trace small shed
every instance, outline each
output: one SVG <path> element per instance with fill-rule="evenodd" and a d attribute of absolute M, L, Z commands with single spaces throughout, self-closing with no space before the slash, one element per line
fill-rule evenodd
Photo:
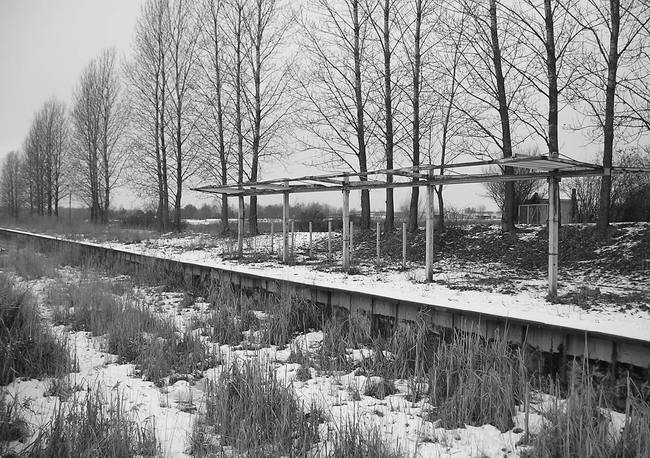
<path fill-rule="evenodd" d="M 537 203 L 524 204 L 519 206 L 518 221 L 521 224 L 546 225 L 548 221 L 548 199 L 544 199 Z M 560 199 L 560 221 L 567 223 L 573 223 L 575 213 L 572 209 L 572 203 L 571 199 Z"/>

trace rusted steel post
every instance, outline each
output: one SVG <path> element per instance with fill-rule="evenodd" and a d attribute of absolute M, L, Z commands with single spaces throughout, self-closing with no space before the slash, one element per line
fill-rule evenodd
<path fill-rule="evenodd" d="M 350 221 L 349 236 L 349 260 L 350 264 L 352 264 L 353 258 L 354 246 L 353 248 L 354 232 L 354 228 L 353 221 Z"/>
<path fill-rule="evenodd" d="M 283 202 L 282 225 L 283 231 L 282 254 L 282 259 L 283 263 L 287 263 L 289 259 L 289 250 L 288 233 L 289 203 L 289 192 L 284 192 L 283 197 Z"/>
<path fill-rule="evenodd" d="M 270 234 L 270 249 L 271 253 L 274 253 L 274 223 L 275 222 L 271 221 Z"/>
<path fill-rule="evenodd" d="M 240 259 L 243 255 L 243 243 L 244 221 L 244 196 L 240 195 L 238 199 L 238 256 Z"/>
<path fill-rule="evenodd" d="M 332 227 L 332 222 L 330 219 L 328 222 L 328 259 L 332 258 L 331 257 L 332 249 L 331 239 Z"/>
<path fill-rule="evenodd" d="M 433 246 L 434 230 L 434 186 L 429 184 L 426 187 L 427 192 L 426 211 L 426 231 L 425 235 L 426 239 L 426 253 L 425 257 L 426 269 L 426 281 L 430 283 L 433 279 L 433 255 L 434 250 Z M 431 177 L 431 171 L 429 171 L 430 179 Z"/>
<path fill-rule="evenodd" d="M 342 216 L 343 220 L 342 235 L 342 267 L 344 271 L 348 271 L 350 266 L 350 255 L 349 250 L 350 240 L 349 223 L 350 225 L 349 214 L 349 199 L 350 191 L 347 186 L 349 183 L 349 179 L 346 175 L 344 179 L 343 195 Z"/>
<path fill-rule="evenodd" d="M 311 260 L 312 256 L 312 223 L 310 220 L 309 225 L 309 257 Z"/>
<path fill-rule="evenodd" d="M 552 175 L 549 179 L 549 196 L 548 219 L 549 238 L 548 241 L 548 293 L 550 298 L 557 298 L 558 278 L 558 261 L 559 239 L 559 220 L 558 216 L 559 210 L 559 179 Z"/>
<path fill-rule="evenodd" d="M 406 265 L 407 243 L 407 223 L 403 221 L 402 226 L 402 269 L 404 270 L 406 269 Z"/>
<path fill-rule="evenodd" d="M 380 239 L 381 235 L 380 226 L 380 222 L 377 222 L 376 225 L 376 261 L 378 265 L 380 262 Z"/>

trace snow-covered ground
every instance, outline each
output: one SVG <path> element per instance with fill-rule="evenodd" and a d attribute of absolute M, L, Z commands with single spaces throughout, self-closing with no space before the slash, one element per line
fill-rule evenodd
<path fill-rule="evenodd" d="M 202 377 L 192 383 L 181 379 L 170 386 L 159 387 L 137 376 L 133 364 L 119 364 L 115 356 L 104 352 L 105 338 L 92 336 L 85 332 L 71 332 L 58 325 L 53 330 L 68 339 L 79 366 L 79 371 L 66 376 L 70 386 L 77 387 L 70 399 L 63 401 L 55 396 L 47 396 L 52 380 L 18 380 L 0 389 L 19 405 L 30 406 L 22 412 L 33 438 L 57 411 L 61 402 L 71 403 L 83 398 L 86 388 L 96 389 L 107 405 L 119 397 L 125 411 L 142 424 L 154 424 L 163 455 L 168 457 L 187 456 L 192 427 L 203 405 L 207 380 L 216 380 L 222 370 L 234 362 L 256 359 L 274 368 L 279 380 L 292 387 L 305 410 L 317 405 L 325 414 L 326 422 L 320 426 L 321 442 L 316 446 L 322 448 L 329 431 L 334 431 L 352 417 L 364 428 L 378 428 L 387 443 L 398 447 L 402 455 L 412 457 L 519 456 L 525 448 L 516 445 L 523 435 L 525 415 L 521 410 L 516 413 L 513 429 L 503 432 L 491 425 L 474 426 L 445 430 L 426 413 L 432 408 L 425 400 L 411 402 L 407 400 L 408 381 L 395 380 L 397 392 L 382 399 L 364 395 L 364 386 L 370 379 L 355 372 L 334 375 L 316 372 L 312 367 L 310 380 L 300 381 L 296 377 L 299 364 L 288 362 L 292 349 L 315 352 L 323 338 L 323 331 L 315 331 L 296 336 L 286 348 L 271 346 L 252 350 L 236 346 L 212 344 L 212 350 L 221 355 L 221 364 L 203 372 Z M 447 292 L 445 297 L 439 296 L 435 285 L 419 285 L 415 293 L 412 279 L 406 276 L 400 279 L 390 277 L 391 285 L 380 287 L 387 295 L 397 282 L 405 288 L 392 294 L 447 301 L 468 307 L 474 302 L 492 310 L 507 306 L 516 310 L 534 311 L 534 296 L 505 304 L 500 296 L 471 295 L 467 292 Z M 194 304 L 183 305 L 183 293 L 143 287 L 135 290 L 136 297 L 155 305 L 158 313 L 172 318 L 179 329 L 185 329 L 193 319 L 209 312 L 209 305 L 198 298 Z M 238 269 L 266 269 L 270 274 L 288 277 L 314 275 L 313 281 L 337 281 L 360 288 L 379 288 L 385 281 L 310 270 L 304 266 L 249 265 Z M 55 280 L 41 279 L 27 282 L 46 318 L 50 319 L 51 313 L 45 300 L 47 289 Z M 542 424 L 542 416 L 537 412 L 549 401 L 548 396 L 534 395 L 528 420 L 531 433 L 535 433 Z M 76 268 L 59 269 L 60 281 L 71 282 L 78 280 L 83 274 Z M 351 349 L 347 351 L 354 360 L 367 356 L 368 349 Z M 29 445 L 29 440 L 10 444 L 16 452 Z M 565 313 L 557 305 L 555 317 Z M 614 414 L 614 421 L 621 424 L 620 415 Z M 316 275 L 327 275 L 319 280 Z"/>
<path fill-rule="evenodd" d="M 565 301 L 558 303 L 547 301 L 546 278 L 513 280 L 515 287 L 507 292 L 482 288 L 465 289 L 449 288 L 446 284 L 471 276 L 470 283 L 484 276 L 489 279 L 494 277 L 494 271 L 500 271 L 504 267 L 497 263 L 476 264 L 459 266 L 451 260 L 444 259 L 435 264 L 434 283 L 424 283 L 424 268 L 412 265 L 405 271 L 376 267 L 371 264 L 363 265 L 363 274 L 347 274 L 336 268 L 323 269 L 313 262 L 297 265 L 285 265 L 271 260 L 241 263 L 228 258 L 228 253 L 235 250 L 234 242 L 204 234 L 193 234 L 181 236 L 166 236 L 136 244 L 107 242 L 102 245 L 126 251 L 229 269 L 238 272 L 261 274 L 272 278 L 365 292 L 397 299 L 503 316 L 561 326 L 568 326 L 591 331 L 609 333 L 639 339 L 650 339 L 650 309 L 646 305 L 623 307 L 618 303 L 602 303 L 587 310 L 578 302 Z M 600 293 L 608 293 L 616 297 L 635 292 L 649 292 L 646 284 L 623 275 L 582 272 L 560 269 L 560 295 L 584 290 L 586 294 L 597 288 Z M 246 239 L 246 247 L 251 251 L 271 250 L 270 236 L 266 234 Z M 300 232 L 295 235 L 295 250 L 304 254 L 308 248 L 309 233 Z M 312 242 L 326 240 L 328 233 L 314 233 Z M 277 251 L 280 237 L 276 234 L 273 246 Z"/>
<path fill-rule="evenodd" d="M 503 433 L 491 425 L 446 430 L 427 418 L 430 407 L 424 399 L 415 403 L 407 400 L 407 380 L 395 381 L 397 393 L 380 399 L 364 395 L 364 386 L 370 378 L 352 373 L 334 375 L 318 374 L 312 367 L 310 380 L 300 381 L 295 377 L 299 364 L 287 362 L 293 349 L 299 348 L 306 352 L 315 352 L 323 338 L 322 330 L 296 336 L 288 346 L 281 350 L 274 346 L 251 350 L 225 345 L 213 348 L 221 357 L 222 364 L 203 372 L 203 377 L 192 383 L 182 380 L 161 388 L 136 376 L 134 364 L 119 364 L 116 356 L 104 352 L 105 339 L 85 332 L 72 332 L 59 325 L 52 330 L 68 340 L 72 354 L 76 356 L 79 370 L 64 377 L 73 391 L 67 400 L 48 394 L 53 379 L 18 379 L 0 390 L 19 405 L 30 406 L 21 411 L 22 418 L 27 422 L 31 437 L 23 441 L 9 444 L 12 451 L 19 452 L 27 447 L 56 413 L 62 403 L 70 404 L 84 399 L 87 389 L 93 389 L 108 407 L 119 398 L 123 408 L 137 423 L 154 425 L 163 455 L 169 457 L 189 456 L 189 440 L 194 422 L 203 405 L 207 380 L 217 380 L 222 370 L 236 361 L 255 359 L 274 368 L 278 379 L 291 386 L 307 411 L 316 405 L 325 415 L 326 422 L 320 426 L 321 442 L 316 447 L 323 449 L 329 432 L 337 430 L 342 424 L 353 419 L 363 428 L 378 428 L 386 442 L 406 456 L 438 457 L 465 456 L 517 456 L 521 450 L 516 444 L 523 435 L 524 412 L 517 412 L 514 429 Z M 158 304 L 159 313 L 173 317 L 180 328 L 185 327 L 197 314 L 206 313 L 208 304 L 199 302 L 181 309 L 182 293 L 161 292 L 151 288 L 137 290 L 136 294 L 147 296 L 145 300 Z M 36 296 L 46 318 L 52 315 L 44 299 L 51 278 L 28 282 L 28 287 Z M 62 277 L 71 282 L 80 273 L 68 268 L 62 270 Z M 352 358 L 362 358 L 369 350 L 348 349 Z M 540 422 L 534 413 L 529 420 L 533 427 Z"/>

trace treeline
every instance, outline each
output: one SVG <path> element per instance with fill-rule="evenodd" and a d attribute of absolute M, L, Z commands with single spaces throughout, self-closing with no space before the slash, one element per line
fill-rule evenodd
<path fill-rule="evenodd" d="M 8 202 L 28 201 L 31 212 L 55 212 L 64 186 L 90 207 L 92 221 L 105 221 L 115 185 L 128 185 L 140 197 L 156 201 L 156 223 L 160 230 L 180 229 L 185 189 L 199 183 L 235 184 L 259 180 L 265 168 L 287 160 L 294 150 L 311 151 L 313 165 L 362 172 L 372 169 L 439 164 L 438 174 L 446 174 L 446 166 L 463 157 L 506 158 L 535 145 L 542 155 L 572 155 L 574 151 L 561 151 L 560 124 L 582 131 L 587 139 L 600 145 L 599 160 L 607 170 L 616 162 L 616 152 L 643 141 L 650 132 L 650 52 L 650 8 L 645 0 L 524 0 L 517 2 L 488 0 L 305 0 L 299 3 L 280 0 L 147 0 L 138 15 L 131 52 L 119 66 L 113 51 L 106 51 L 92 61 L 81 76 L 69 110 L 62 110 L 61 154 L 39 133 L 36 151 L 28 140 L 18 158 L 33 166 L 17 180 L 2 180 Z M 598 224 L 604 230 L 610 221 L 614 180 L 608 175 L 596 179 Z M 500 192 L 504 231 L 513 230 L 517 209 L 517 188 L 509 181 Z M 421 199 L 417 187 L 412 187 L 409 204 L 409 229 L 416 230 Z M 395 205 L 392 189 L 385 190 L 385 230 L 395 227 Z M 370 193 L 361 191 L 361 227 L 370 227 Z M 255 196 L 248 200 L 249 232 L 257 233 L 258 207 Z M 231 205 L 223 194 L 220 217 L 226 223 Z M 443 186 L 435 187 L 440 213 L 444 215 Z M 578 113 L 576 118 L 561 118 L 561 113 Z M 516 173 L 507 166 L 501 173 Z"/>

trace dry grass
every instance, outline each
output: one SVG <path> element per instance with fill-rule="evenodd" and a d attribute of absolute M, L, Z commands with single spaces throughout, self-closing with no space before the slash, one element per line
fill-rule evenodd
<path fill-rule="evenodd" d="M 209 350 L 196 335 L 189 331 L 182 333 L 177 330 L 172 320 L 163 318 L 148 305 L 127 295 L 118 297 L 111 290 L 114 286 L 111 282 L 88 279 L 75 284 L 58 285 L 49 290 L 49 301 L 54 309 L 55 322 L 69 325 L 72 329 L 88 331 L 97 336 L 106 336 L 107 352 L 120 356 L 125 361 L 135 362 L 138 369 L 144 377 L 159 384 L 164 382 L 164 378 L 176 373 L 186 374 L 205 369 L 215 364 L 215 359 Z"/>
<path fill-rule="evenodd" d="M 574 367 L 568 393 L 562 397 L 564 390 L 558 382 L 551 383 L 548 391 L 552 394 L 548 404 L 541 409 L 544 422 L 540 432 L 529 439 L 532 448 L 524 454 L 529 457 L 592 457 L 596 458 L 623 457 L 641 458 L 650 456 L 650 405 L 644 400 L 638 389 L 628 379 L 626 409 L 624 414 L 617 414 L 607 407 L 602 389 L 593 385 L 588 371 Z M 625 415 L 622 424 L 618 424 L 613 418 L 618 415 Z"/>
<path fill-rule="evenodd" d="M 326 445 L 323 455 L 328 457 L 341 458 L 365 458 L 369 457 L 384 458 L 397 458 L 402 456 L 398 448 L 391 447 L 386 441 L 378 427 L 364 427 L 360 423 L 359 419 L 356 415 L 335 430 L 334 439 L 331 443 Z"/>
<path fill-rule="evenodd" d="M 22 247 L 12 246 L 7 252 L 0 257 L 0 268 L 9 269 L 25 280 L 32 280 L 44 277 L 52 277 L 56 275 L 55 265 L 49 258 L 38 252 L 31 246 L 26 246 Z"/>
<path fill-rule="evenodd" d="M 75 365 L 73 360 L 70 356 L 67 343 L 62 338 L 57 338 L 44 322 L 32 297 L 24 288 L 15 285 L 6 274 L 0 273 L 0 385 L 6 385 L 17 377 L 35 378 L 73 370 Z"/>
<path fill-rule="evenodd" d="M 223 372 L 216 382 L 208 384 L 206 396 L 206 409 L 195 425 L 192 441 L 192 453 L 199 456 L 213 456 L 243 453 L 247 456 L 305 456 L 318 440 L 318 429 L 319 415 L 304 413 L 291 388 L 278 381 L 273 369 L 255 360 L 245 362 L 240 366 L 235 363 Z"/>
<path fill-rule="evenodd" d="M 494 339 L 487 341 L 474 333 L 452 332 L 449 341 L 440 340 L 429 371 L 429 398 L 435 407 L 433 415 L 441 420 L 444 427 L 450 428 L 461 427 L 466 424 L 478 426 L 486 424 L 491 424 L 505 432 L 513 427 L 513 417 L 518 399 L 523 399 L 520 375 L 523 369 L 523 359 L 508 346 L 507 340 L 497 335 Z"/>
<path fill-rule="evenodd" d="M 48 424 L 40 429 L 34 442 L 22 454 L 26 456 L 37 457 L 110 457 L 145 456 L 158 456 L 159 452 L 154 423 L 147 421 L 141 424 L 126 411 L 122 400 L 118 394 L 116 398 L 107 400 L 100 395 L 107 390 L 97 387 L 87 391 L 86 395 L 67 404 L 61 404 Z"/>

